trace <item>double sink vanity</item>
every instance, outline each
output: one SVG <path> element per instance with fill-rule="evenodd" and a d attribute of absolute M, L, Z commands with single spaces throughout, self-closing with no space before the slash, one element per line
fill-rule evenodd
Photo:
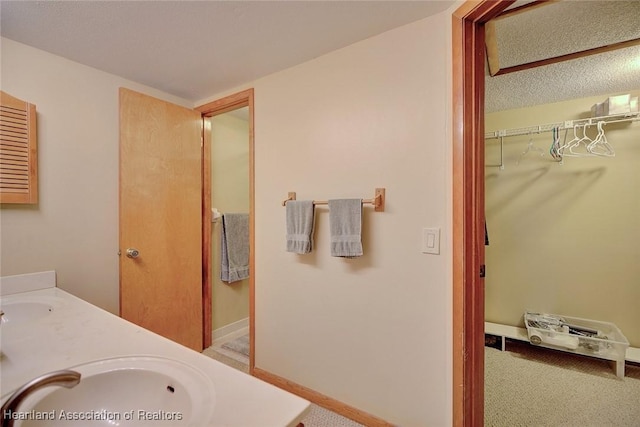
<path fill-rule="evenodd" d="M 153 333 L 107 312 L 55 287 L 55 271 L 25 275 L 4 277 L 0 283 L 2 318 L 0 333 L 0 393 L 3 406 L 2 426 L 159 426 L 230 427 L 294 427 L 300 424 L 310 405 L 307 401 Z"/>

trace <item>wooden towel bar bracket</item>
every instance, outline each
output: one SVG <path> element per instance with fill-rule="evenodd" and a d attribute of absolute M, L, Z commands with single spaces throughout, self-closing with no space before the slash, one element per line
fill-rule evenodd
<path fill-rule="evenodd" d="M 363 199 L 362 202 L 364 204 L 369 204 L 373 205 L 376 212 L 385 212 L 385 188 L 376 188 L 374 197 L 371 199 Z M 282 202 L 282 206 L 286 206 L 287 201 L 296 200 L 296 192 L 288 192 L 288 198 Z M 315 205 L 325 205 L 329 204 L 327 200 L 314 200 L 313 203 Z"/>

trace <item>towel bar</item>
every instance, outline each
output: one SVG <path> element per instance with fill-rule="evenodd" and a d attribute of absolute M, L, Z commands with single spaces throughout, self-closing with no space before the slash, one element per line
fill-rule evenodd
<path fill-rule="evenodd" d="M 373 205 L 376 212 L 384 212 L 385 208 L 385 188 L 376 188 L 374 197 L 370 199 L 363 199 L 362 202 L 364 204 L 369 204 Z M 296 192 L 288 192 L 288 198 L 282 202 L 282 206 L 286 206 L 287 201 L 296 200 Z M 313 203 L 315 205 L 327 205 L 329 201 L 325 200 L 314 200 Z"/>

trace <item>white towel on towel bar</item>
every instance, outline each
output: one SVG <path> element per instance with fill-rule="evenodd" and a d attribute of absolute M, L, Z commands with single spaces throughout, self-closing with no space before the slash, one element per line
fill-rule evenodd
<path fill-rule="evenodd" d="M 286 202 L 286 251 L 301 254 L 311 253 L 313 247 L 314 215 L 314 208 L 313 201 L 309 200 L 291 200 Z"/>
<path fill-rule="evenodd" d="M 340 199 L 340 200 L 328 200 L 329 211 L 330 233 L 330 246 L 331 256 L 337 257 L 354 258 L 363 255 L 363 249 L 361 241 L 362 217 L 362 199 Z"/>
<path fill-rule="evenodd" d="M 220 277 L 222 281 L 230 283 L 249 278 L 249 215 L 242 213 L 229 213 L 222 215 L 221 248 L 221 268 Z"/>

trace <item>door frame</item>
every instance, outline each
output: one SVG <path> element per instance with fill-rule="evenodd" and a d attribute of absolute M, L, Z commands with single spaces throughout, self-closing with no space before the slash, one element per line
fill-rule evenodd
<path fill-rule="evenodd" d="M 250 343 L 249 370 L 252 374 L 255 364 L 254 340 L 255 336 L 255 212 L 254 136 L 254 90 L 251 88 L 194 108 L 201 113 L 203 121 L 202 164 L 202 220 L 203 218 L 202 237 L 203 313 L 203 337 L 204 349 L 212 345 L 212 317 L 211 236 L 212 225 L 211 214 L 211 129 L 205 119 L 241 108 L 248 107 L 249 113 L 248 125 L 249 129 L 249 243 L 250 250 L 249 263 L 250 272 L 249 279 L 249 339 Z"/>
<path fill-rule="evenodd" d="M 484 263 L 484 103 L 485 41 L 484 24 L 498 15 L 515 0 L 472 0 L 464 3 L 452 15 L 452 79 L 453 201 L 453 417 L 453 425 L 457 427 L 472 427 L 484 425 L 484 280 L 479 273 Z"/>

